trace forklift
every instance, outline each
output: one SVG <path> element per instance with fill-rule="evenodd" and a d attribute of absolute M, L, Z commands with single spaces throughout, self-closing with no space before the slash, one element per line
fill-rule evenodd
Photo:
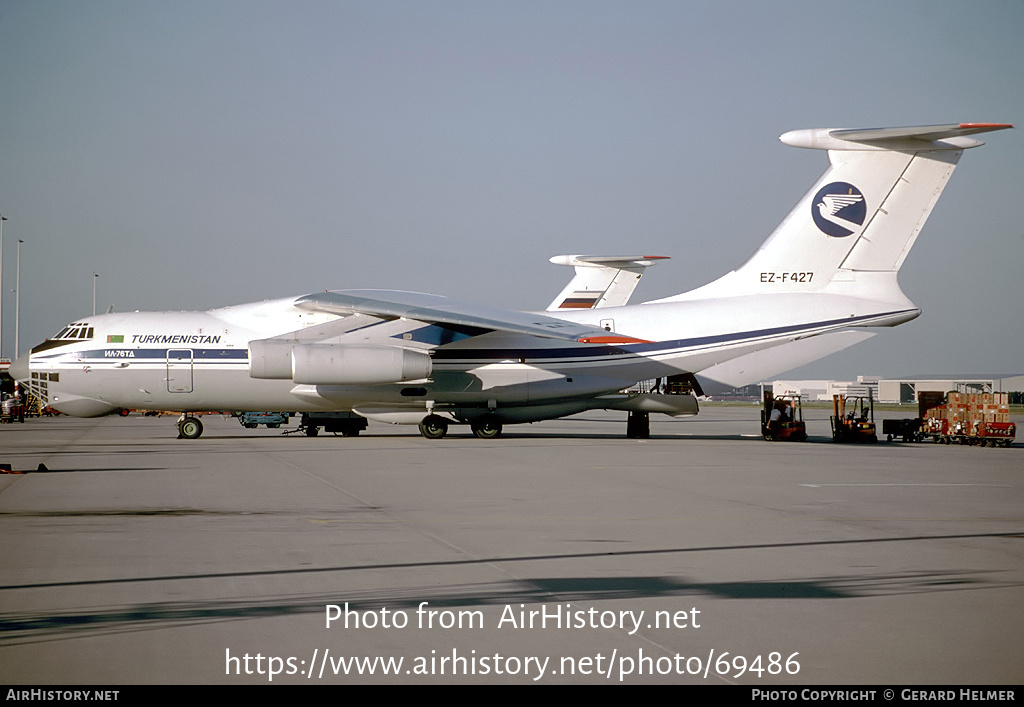
<path fill-rule="evenodd" d="M 786 395 L 774 396 L 772 391 L 765 390 L 763 394 L 763 404 L 761 414 L 761 429 L 764 439 L 768 441 L 803 441 L 807 440 L 806 427 L 802 417 L 802 395 Z"/>
<path fill-rule="evenodd" d="M 833 395 L 833 414 L 830 418 L 834 441 L 840 443 L 878 443 L 873 411 L 873 398 L 870 389 L 867 396 L 853 396 Z"/>

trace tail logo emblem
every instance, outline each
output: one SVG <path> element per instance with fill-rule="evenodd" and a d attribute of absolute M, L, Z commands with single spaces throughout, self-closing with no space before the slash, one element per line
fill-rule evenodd
<path fill-rule="evenodd" d="M 820 189 L 813 198 L 811 209 L 814 222 L 818 228 L 828 236 L 839 238 L 851 235 L 863 224 L 866 217 L 866 205 L 864 197 L 860 190 L 847 182 L 834 182 Z"/>

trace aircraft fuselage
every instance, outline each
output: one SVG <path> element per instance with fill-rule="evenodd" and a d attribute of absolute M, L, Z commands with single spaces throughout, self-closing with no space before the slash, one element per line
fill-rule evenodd
<path fill-rule="evenodd" d="M 97 315 L 79 320 L 32 351 L 30 386 L 39 397 L 63 412 L 83 416 L 108 414 L 123 409 L 190 411 L 271 409 L 302 411 L 407 408 L 421 416 L 425 407 L 494 409 L 566 404 L 571 412 L 601 406 L 592 399 L 614 393 L 639 381 L 701 369 L 722 359 L 726 351 L 738 356 L 803 336 L 856 325 L 890 325 L 917 315 L 916 307 L 882 308 L 877 302 L 838 297 L 827 307 L 816 297 L 814 307 L 785 307 L 776 299 L 751 298 L 742 315 L 718 301 L 651 303 L 589 311 L 558 313 L 559 318 L 598 326 L 602 320 L 634 335 L 627 343 L 584 343 L 494 332 L 435 345 L 430 327 L 416 321 L 394 320 L 368 327 L 376 339 L 389 336 L 407 347 L 430 349 L 433 369 L 429 378 L 372 385 L 297 384 L 291 380 L 261 380 L 250 375 L 249 345 L 252 341 L 341 319 L 333 315 L 302 311 L 290 298 L 201 312 L 143 312 Z M 515 420 L 533 417 L 520 411 Z M 538 419 L 552 416 L 537 409 Z"/>

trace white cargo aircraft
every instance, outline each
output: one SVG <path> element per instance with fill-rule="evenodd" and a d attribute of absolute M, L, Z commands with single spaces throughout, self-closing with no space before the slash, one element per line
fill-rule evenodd
<path fill-rule="evenodd" d="M 896 275 L 964 150 L 984 144 L 968 135 L 1012 127 L 1006 124 L 963 123 L 907 128 L 794 130 L 780 137 L 787 145 L 828 151 L 830 166 L 756 252 L 743 266 L 698 289 L 663 299 L 628 306 L 636 277 L 657 257 L 557 256 L 553 261 L 578 268 L 576 276 L 545 313 L 517 312 L 463 303 L 439 296 L 398 291 L 340 290 L 198 312 L 113 313 L 80 318 L 15 362 L 9 371 L 45 403 L 74 416 L 99 416 L 129 408 L 178 411 L 180 437 L 199 438 L 203 428 L 195 412 L 217 410 L 349 411 L 366 419 L 418 425 L 424 438 L 442 438 L 451 423 L 468 423 L 479 438 L 497 437 L 503 425 L 555 418 L 591 409 L 696 414 L 695 396 L 621 392 L 641 381 L 721 369 L 735 380 L 783 364 L 787 356 L 802 362 L 840 349 L 862 338 L 863 327 L 894 326 L 918 317 L 920 310 L 901 292 Z"/>

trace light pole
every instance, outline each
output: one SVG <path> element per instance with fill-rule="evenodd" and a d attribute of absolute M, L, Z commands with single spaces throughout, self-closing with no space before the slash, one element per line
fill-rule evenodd
<path fill-rule="evenodd" d="M 93 275 L 93 309 L 92 313 L 94 317 L 96 313 L 96 285 L 98 274 L 94 272 Z"/>
<path fill-rule="evenodd" d="M 3 243 L 3 222 L 7 220 L 7 218 L 0 215 L 0 358 L 2 358 L 3 342 L 2 311 L 3 311 L 2 302 L 2 295 L 3 291 L 2 286 L 2 279 L 3 269 L 2 265 Z"/>
<path fill-rule="evenodd" d="M 16 286 L 15 290 L 16 300 L 15 325 L 15 359 L 19 358 L 20 352 L 19 343 L 20 321 L 19 323 L 20 315 L 20 245 L 24 242 L 19 238 L 18 243 L 16 261 Z"/>

